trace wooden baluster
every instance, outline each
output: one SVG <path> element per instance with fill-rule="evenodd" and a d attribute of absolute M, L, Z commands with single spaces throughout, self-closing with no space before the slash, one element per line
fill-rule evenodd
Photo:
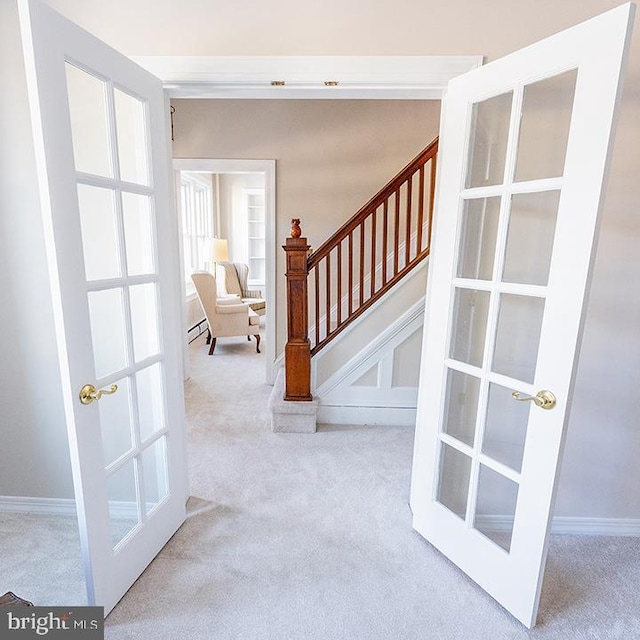
<path fill-rule="evenodd" d="M 412 207 L 412 192 L 413 180 L 411 176 L 406 182 L 407 188 L 407 197 L 406 220 L 405 257 L 405 267 L 409 264 L 410 260 L 411 238 L 411 229 Z"/>
<path fill-rule="evenodd" d="M 320 287 L 320 280 L 319 267 L 317 263 L 314 268 L 315 282 L 315 300 L 314 298 L 315 306 L 315 346 L 317 346 L 321 340 L 320 335 L 320 299 L 319 295 Z"/>
<path fill-rule="evenodd" d="M 383 228 L 382 251 L 382 287 L 387 283 L 387 261 L 388 239 L 388 198 L 385 198 L 383 205 Z"/>
<path fill-rule="evenodd" d="M 325 259 L 326 261 L 326 291 L 325 310 L 325 314 L 326 336 L 328 337 L 331 332 L 331 264 L 330 266 L 331 258 L 331 253 L 328 253 Z"/>
<path fill-rule="evenodd" d="M 394 259 L 393 261 L 394 269 L 393 276 L 397 275 L 398 271 L 399 235 L 400 211 L 400 193 L 399 189 L 395 191 L 395 215 L 394 238 Z"/>
<path fill-rule="evenodd" d="M 365 238 L 365 226 L 364 219 L 360 225 L 360 242 L 359 279 L 359 305 L 362 306 L 364 302 L 364 270 Z"/>
<path fill-rule="evenodd" d="M 419 172 L 419 192 L 418 215 L 417 240 L 416 249 L 416 255 L 420 254 L 422 250 L 424 216 L 424 197 L 425 177 L 424 166 L 421 166 Z"/>
<path fill-rule="evenodd" d="M 438 156 L 434 155 L 431 160 L 430 189 L 429 211 L 428 220 L 428 243 L 429 249 L 431 246 L 431 238 L 433 215 L 435 197 L 436 179 L 436 162 Z"/>
<path fill-rule="evenodd" d="M 286 254 L 287 314 L 287 342 L 285 346 L 285 387 L 284 400 L 295 401 L 309 401 L 313 399 L 310 390 L 310 364 L 311 360 L 310 345 L 308 337 L 308 312 L 307 279 L 308 275 L 307 258 L 309 246 L 305 237 L 288 237 L 283 248 Z M 295 230 L 299 232 L 299 226 L 296 222 Z M 292 235 L 295 228 L 292 224 Z"/>
<path fill-rule="evenodd" d="M 371 216 L 372 231 L 371 232 L 371 258 L 370 281 L 370 297 L 373 297 L 375 292 L 376 276 L 376 231 L 377 233 L 376 225 L 376 210 L 374 209 Z"/>
<path fill-rule="evenodd" d="M 337 245 L 337 275 L 336 273 L 337 281 L 337 322 L 336 329 L 341 325 L 342 315 L 341 311 L 342 289 L 342 240 Z"/>
<path fill-rule="evenodd" d="M 348 236 L 348 314 L 350 317 L 353 313 L 353 236 L 351 231 Z"/>

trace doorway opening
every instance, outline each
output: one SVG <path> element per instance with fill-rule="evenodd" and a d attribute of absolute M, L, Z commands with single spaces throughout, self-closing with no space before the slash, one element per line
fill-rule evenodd
<path fill-rule="evenodd" d="M 266 311 L 260 320 L 265 332 L 265 381 L 271 385 L 274 379 L 276 310 L 275 281 L 275 160 L 175 159 L 174 164 L 178 214 L 181 228 L 181 259 L 184 314 L 184 377 L 189 377 L 189 358 L 188 343 L 203 332 L 202 311 L 190 278 L 192 271 L 203 270 L 215 273 L 216 262 L 220 260 L 247 265 L 248 269 L 248 287 L 259 291 L 266 302 Z M 220 256 L 212 247 L 224 246 L 224 255 Z"/>

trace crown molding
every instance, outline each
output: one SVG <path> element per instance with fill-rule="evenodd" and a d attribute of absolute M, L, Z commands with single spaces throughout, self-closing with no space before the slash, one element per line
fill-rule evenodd
<path fill-rule="evenodd" d="M 449 80 L 483 64 L 482 55 L 466 56 L 294 56 L 188 57 L 148 56 L 134 57 L 133 60 L 162 80 L 166 91 L 170 98 L 318 99 L 441 99 Z"/>

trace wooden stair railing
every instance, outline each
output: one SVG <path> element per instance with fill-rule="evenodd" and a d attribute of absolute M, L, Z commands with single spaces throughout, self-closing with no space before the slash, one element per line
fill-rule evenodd
<path fill-rule="evenodd" d="M 285 350 L 285 400 L 311 400 L 310 385 L 310 358 L 324 347 L 429 255 L 430 247 L 438 142 L 437 137 L 349 220 L 316 250 L 307 257 L 308 245 L 297 224 L 292 225 L 292 237 L 287 239 L 284 249 L 287 255 L 287 301 L 288 341 Z M 308 339 L 308 318 L 315 318 L 313 341 Z M 307 301 L 307 280 L 313 296 Z"/>

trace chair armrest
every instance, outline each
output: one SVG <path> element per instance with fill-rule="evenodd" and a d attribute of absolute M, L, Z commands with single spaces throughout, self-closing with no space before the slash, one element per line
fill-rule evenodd
<path fill-rule="evenodd" d="M 248 298 L 262 298 L 262 295 L 261 290 L 247 290 L 243 292 L 243 297 Z"/>
<path fill-rule="evenodd" d="M 238 314 L 247 313 L 249 308 L 247 304 L 224 304 L 221 306 L 216 308 L 216 313 L 223 315 L 234 314 Z"/>

